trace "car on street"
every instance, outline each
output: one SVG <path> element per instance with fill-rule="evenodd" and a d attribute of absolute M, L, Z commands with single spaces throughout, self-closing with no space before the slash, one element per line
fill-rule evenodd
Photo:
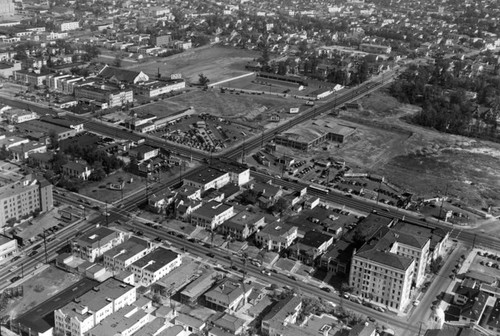
<path fill-rule="evenodd" d="M 375 323 L 376 322 L 375 318 L 374 318 L 370 316 L 367 317 L 368 321 L 369 321 L 373 323 Z"/>
<path fill-rule="evenodd" d="M 31 257 L 37 254 L 39 252 L 36 250 L 32 250 L 28 255 L 28 257 Z"/>
<path fill-rule="evenodd" d="M 208 257 L 213 258 L 215 257 L 214 253 L 210 252 L 206 254 Z"/>
<path fill-rule="evenodd" d="M 324 292 L 330 293 L 331 291 L 331 289 L 327 287 L 323 287 L 319 288 L 323 291 L 326 291 Z"/>
<path fill-rule="evenodd" d="M 14 257 L 11 261 L 12 262 L 14 262 L 20 259 L 21 257 L 22 256 L 18 256 Z"/>
<path fill-rule="evenodd" d="M 414 300 L 413 302 L 413 306 L 418 306 L 420 303 L 420 301 L 418 300 Z"/>
<path fill-rule="evenodd" d="M 13 283 L 21 279 L 21 276 L 16 276 L 10 279 L 11 283 Z"/>

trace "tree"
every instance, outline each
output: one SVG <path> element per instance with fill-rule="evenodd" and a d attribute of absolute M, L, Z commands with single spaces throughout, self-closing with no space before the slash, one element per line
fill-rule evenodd
<path fill-rule="evenodd" d="M 440 269 L 441 269 L 442 263 L 443 261 L 441 256 L 439 256 L 439 257 L 431 261 L 430 266 L 430 271 L 434 274 L 438 274 Z"/>
<path fill-rule="evenodd" d="M 50 148 L 55 149 L 57 149 L 59 146 L 59 142 L 58 135 L 55 130 L 50 130 L 48 134 L 50 143 Z"/>
<path fill-rule="evenodd" d="M 281 213 L 285 211 L 288 207 L 289 206 L 288 202 L 285 198 L 281 198 L 276 201 L 276 202 L 272 207 L 272 211 Z"/>
<path fill-rule="evenodd" d="M 122 62 L 121 58 L 117 55 L 114 60 L 113 62 L 113 66 L 116 67 L 120 67 L 122 66 Z"/>
<path fill-rule="evenodd" d="M 200 74 L 199 75 L 199 84 L 202 86 L 207 86 L 207 84 L 211 81 L 202 73 Z"/>

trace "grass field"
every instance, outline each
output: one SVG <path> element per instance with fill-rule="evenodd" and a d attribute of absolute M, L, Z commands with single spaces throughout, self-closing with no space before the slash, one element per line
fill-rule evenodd
<path fill-rule="evenodd" d="M 208 46 L 186 51 L 182 53 L 153 61 L 128 65 L 126 69 L 131 69 L 144 72 L 151 76 L 156 76 L 159 70 L 163 76 L 167 76 L 173 73 L 181 73 L 185 79 L 193 83 L 198 82 L 198 76 L 202 73 L 207 76 L 211 84 L 221 80 L 241 75 L 249 72 L 243 68 L 246 63 L 261 55 L 257 52 L 253 51 L 215 46 Z"/>

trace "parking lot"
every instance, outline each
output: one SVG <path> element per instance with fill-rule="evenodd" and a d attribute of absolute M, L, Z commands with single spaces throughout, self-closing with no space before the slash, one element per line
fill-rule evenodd
<path fill-rule="evenodd" d="M 469 271 L 475 271 L 483 274 L 487 274 L 491 276 L 496 278 L 500 277 L 500 255 L 495 254 L 487 252 L 481 252 L 479 251 L 474 258 L 474 259 L 470 265 Z"/>
<path fill-rule="evenodd" d="M 230 121 L 226 119 L 205 114 L 199 115 L 191 115 L 175 120 L 164 127 L 149 133 L 161 138 L 191 147 L 191 148 L 209 152 L 218 152 L 252 135 L 252 129 Z"/>

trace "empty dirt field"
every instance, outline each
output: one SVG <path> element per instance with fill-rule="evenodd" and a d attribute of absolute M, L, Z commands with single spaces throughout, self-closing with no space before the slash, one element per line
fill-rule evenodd
<path fill-rule="evenodd" d="M 400 118 L 419 112 L 418 107 L 399 104 L 396 100 L 382 92 L 373 94 L 361 100 L 363 109 L 358 111 L 342 111 L 340 117 L 352 122 L 358 120 L 361 124 L 355 136 L 339 149 L 339 154 L 349 161 L 359 162 L 355 158 L 369 158 L 381 152 L 380 160 L 372 161 L 372 166 L 366 166 L 367 171 L 385 176 L 391 182 L 420 196 L 430 196 L 443 195 L 448 187 L 448 196 L 459 198 L 471 206 L 484 207 L 488 205 L 500 206 L 500 182 L 498 169 L 500 165 L 500 144 L 455 135 L 445 134 L 418 126 L 409 124 Z M 403 139 L 382 129 L 388 127 L 413 134 Z M 372 137 L 379 132 L 387 132 L 386 139 Z"/>
<path fill-rule="evenodd" d="M 164 76 L 168 76 L 173 73 L 181 73 L 185 79 L 192 83 L 197 83 L 199 74 L 203 73 L 209 79 L 211 83 L 241 75 L 250 72 L 245 69 L 245 65 L 250 61 L 260 56 L 259 52 L 240 49 L 228 48 L 217 46 L 208 46 L 185 51 L 182 53 L 148 62 L 133 64 L 125 68 L 138 71 L 142 71 L 151 76 L 155 76 L 159 72 Z"/>

